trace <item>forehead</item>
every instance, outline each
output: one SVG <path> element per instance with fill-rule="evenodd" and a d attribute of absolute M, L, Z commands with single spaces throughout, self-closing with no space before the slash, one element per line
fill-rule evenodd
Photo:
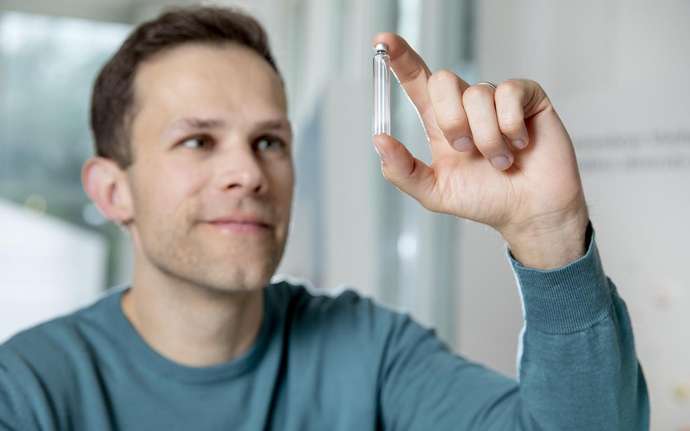
<path fill-rule="evenodd" d="M 182 45 L 162 52 L 140 65 L 135 78 L 135 102 L 139 115 L 173 116 L 190 114 L 219 113 L 232 113 L 236 115 L 251 115 L 259 113 L 273 115 L 286 112 L 286 99 L 282 83 L 278 75 L 265 59 L 247 47 L 230 43 L 220 45 L 202 44 L 195 43 Z"/>

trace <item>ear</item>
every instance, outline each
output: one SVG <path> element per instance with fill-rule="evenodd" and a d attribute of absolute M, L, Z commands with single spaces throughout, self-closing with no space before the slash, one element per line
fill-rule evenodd
<path fill-rule="evenodd" d="M 113 160 L 101 157 L 92 157 L 84 163 L 81 174 L 83 188 L 87 194 L 106 218 L 120 225 L 128 225 L 134 218 L 131 191 L 126 174 Z"/>

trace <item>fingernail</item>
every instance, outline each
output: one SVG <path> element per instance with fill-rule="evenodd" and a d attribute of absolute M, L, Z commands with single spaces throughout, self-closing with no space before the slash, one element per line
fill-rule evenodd
<path fill-rule="evenodd" d="M 521 139 L 515 139 L 517 140 L 513 140 L 512 143 L 515 147 L 519 149 L 523 149 L 527 146 L 527 142 L 525 140 Z"/>
<path fill-rule="evenodd" d="M 467 151 L 473 148 L 474 146 L 472 139 L 469 137 L 462 137 L 452 142 L 452 145 L 456 150 L 461 151 Z"/>
<path fill-rule="evenodd" d="M 384 163 L 384 154 L 379 145 L 376 141 L 373 142 L 375 150 L 377 153 L 382 163 L 383 161 Z"/>
<path fill-rule="evenodd" d="M 504 170 L 506 169 L 511 165 L 512 161 L 512 155 L 499 155 L 501 156 L 496 156 L 492 158 L 491 157 L 491 162 L 494 167 L 500 170 Z"/>

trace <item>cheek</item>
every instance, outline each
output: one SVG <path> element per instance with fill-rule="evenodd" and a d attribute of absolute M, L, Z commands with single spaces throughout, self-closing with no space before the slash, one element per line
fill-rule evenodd
<path fill-rule="evenodd" d="M 294 185 L 294 171 L 291 164 L 287 164 L 282 166 L 276 167 L 269 171 L 273 174 L 271 177 L 271 182 L 275 191 L 275 195 L 276 201 L 281 208 L 289 210 L 291 204 Z"/>
<path fill-rule="evenodd" d="M 203 171 L 198 172 L 181 166 L 173 165 L 169 166 L 151 166 L 148 175 L 143 183 L 137 201 L 137 210 L 152 223 L 160 223 L 170 218 L 174 220 L 185 219 L 193 215 L 198 205 L 198 196 L 206 181 Z"/>

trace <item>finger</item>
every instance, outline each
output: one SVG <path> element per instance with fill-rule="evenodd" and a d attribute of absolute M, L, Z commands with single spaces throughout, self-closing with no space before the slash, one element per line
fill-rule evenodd
<path fill-rule="evenodd" d="M 547 109 L 552 108 L 551 102 L 542 87 L 536 81 L 528 80 L 511 80 L 512 82 L 516 82 L 522 87 L 522 91 L 520 94 L 521 103 L 524 113 L 524 118 L 528 119 L 542 112 Z"/>
<path fill-rule="evenodd" d="M 427 209 L 433 209 L 434 203 L 431 198 L 435 182 L 435 175 L 432 169 L 422 161 L 414 157 L 404 145 L 389 135 L 381 134 L 374 136 L 373 140 L 382 161 L 381 166 L 384 177 L 401 191 L 406 193 L 418 201 Z"/>
<path fill-rule="evenodd" d="M 496 89 L 494 97 L 499 127 L 502 132 L 516 149 L 523 149 L 529 144 L 529 138 L 525 122 L 525 115 L 523 107 L 529 103 L 528 93 L 529 95 L 528 86 L 523 81 L 515 80 L 509 80 L 500 84 Z"/>
<path fill-rule="evenodd" d="M 388 46 L 392 70 L 401 85 L 418 112 L 426 132 L 430 138 L 440 138 L 442 134 L 436 125 L 429 97 L 427 85 L 431 72 L 423 60 L 407 43 L 403 38 L 394 33 L 378 33 L 373 40 L 373 44 L 384 43 Z"/>
<path fill-rule="evenodd" d="M 447 70 L 440 70 L 432 75 L 428 81 L 428 87 L 430 98 L 438 127 L 452 147 L 459 151 L 472 151 L 475 147 L 472 139 L 469 123 L 462 102 L 462 94 L 469 85 L 454 73 Z"/>
<path fill-rule="evenodd" d="M 488 85 L 479 84 L 471 86 L 463 93 L 463 103 L 475 144 L 479 150 L 492 164 L 497 170 L 506 170 L 511 166 L 514 160 L 513 156 L 505 142 L 498 124 L 494 99 L 494 89 Z"/>

